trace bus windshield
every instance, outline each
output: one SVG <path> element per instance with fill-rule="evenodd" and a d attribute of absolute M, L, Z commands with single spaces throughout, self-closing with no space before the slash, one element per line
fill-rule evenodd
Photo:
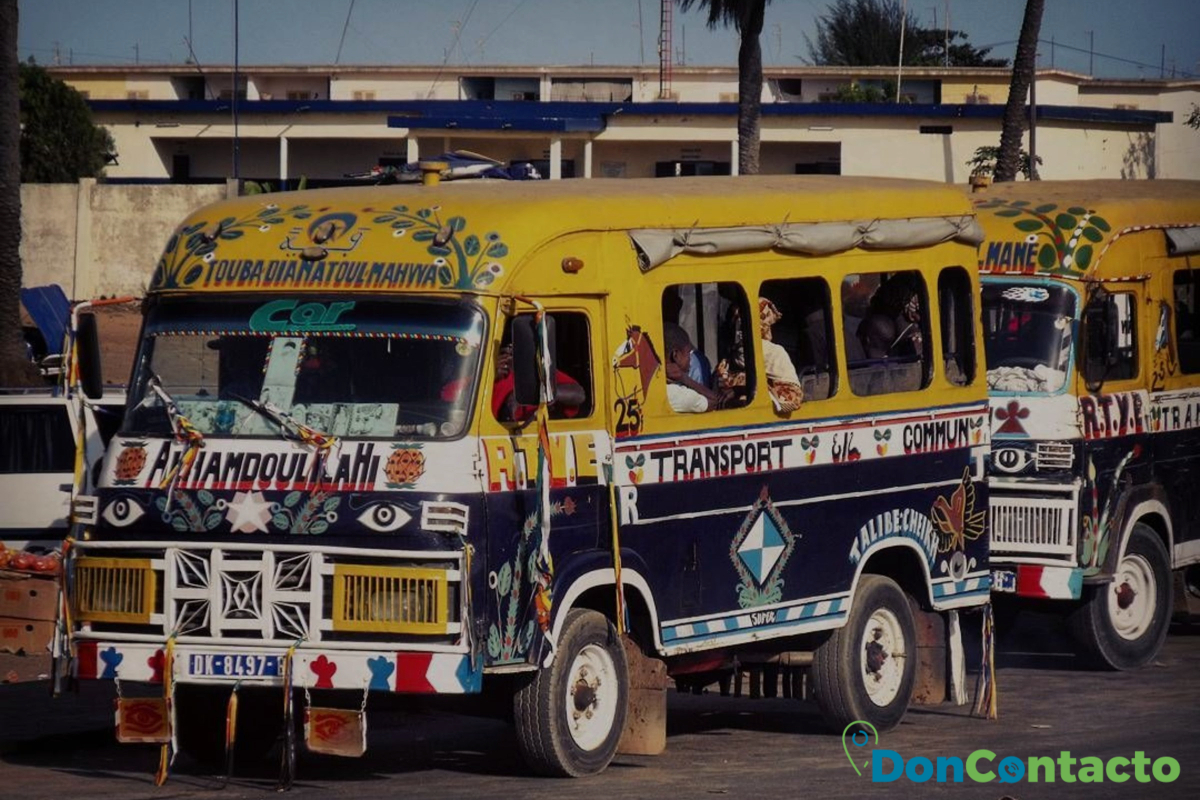
<path fill-rule="evenodd" d="M 452 439 L 465 432 L 476 382 L 485 318 L 478 306 L 462 302 L 430 300 L 358 300 L 307 296 L 272 300 L 186 299 L 164 298 L 149 309 L 123 429 L 127 435 L 167 435 L 186 426 L 205 436 L 282 436 L 289 438 L 317 433 L 329 436 Z"/>
<path fill-rule="evenodd" d="M 985 346 L 988 365 L 987 378 L 989 390 L 1015 392 L 1054 393 L 1064 388 L 1071 359 L 1076 302 L 1075 293 L 1063 286 L 1040 284 L 990 283 L 982 287 L 982 300 Z"/>

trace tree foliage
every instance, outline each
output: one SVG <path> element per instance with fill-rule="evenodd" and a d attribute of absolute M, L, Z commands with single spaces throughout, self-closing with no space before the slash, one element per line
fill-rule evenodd
<path fill-rule="evenodd" d="M 999 152 L 999 146 L 980 146 L 976 150 L 972 158 L 965 163 L 971 168 L 971 175 L 993 175 Z M 1033 179 L 1035 172 L 1035 166 L 1043 163 L 1041 156 L 1034 156 L 1032 160 L 1029 153 L 1022 147 L 1019 152 L 1019 164 L 1018 171 L 1027 179 Z"/>
<path fill-rule="evenodd" d="M 1007 59 L 989 58 L 990 48 L 977 48 L 967 42 L 967 33 L 956 30 L 947 31 L 920 27 L 915 12 L 911 9 L 906 12 L 900 0 L 836 0 L 817 21 L 817 39 L 815 43 L 806 35 L 810 62 L 824 66 L 871 66 L 896 65 L 899 61 L 902 24 L 904 29 L 904 64 L 910 66 L 964 66 L 1007 67 Z"/>
<path fill-rule="evenodd" d="M 17 89 L 18 57 L 17 53 L 18 7 L 17 0 L 0 0 L 0 229 L 5 232 L 0 238 L 0 385 L 7 386 L 36 384 L 37 375 L 25 353 L 20 317 L 19 291 L 22 280 L 20 252 L 21 228 L 21 206 L 19 152 L 20 123 Z"/>
<path fill-rule="evenodd" d="M 733 27 L 739 35 L 738 69 L 739 76 L 738 142 L 740 174 L 757 174 L 759 170 L 761 109 L 761 98 L 763 83 L 761 37 L 766 7 L 772 0 L 677 0 L 680 9 L 685 12 L 695 5 L 708 10 L 707 24 L 710 29 L 720 26 Z"/>
<path fill-rule="evenodd" d="M 90 111 L 82 95 L 62 81 L 50 75 L 43 67 L 30 63 L 20 65 L 19 79 L 22 133 L 20 143 L 21 181 L 37 183 L 74 182 L 83 177 L 98 177 L 114 155 L 113 139 L 107 130 L 93 123 Z"/>
<path fill-rule="evenodd" d="M 1191 111 L 1185 122 L 1186 125 L 1195 129 L 1200 129 L 1200 106 L 1193 104 Z"/>

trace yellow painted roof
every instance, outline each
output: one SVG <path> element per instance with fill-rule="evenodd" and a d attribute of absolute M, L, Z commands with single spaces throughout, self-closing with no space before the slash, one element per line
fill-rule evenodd
<path fill-rule="evenodd" d="M 981 270 L 996 273 L 1045 273 L 1068 277 L 1081 277 L 1098 263 L 1103 252 L 1117 240 L 1142 228 L 1158 229 L 1200 225 L 1200 181 L 1162 180 L 1092 180 L 1084 181 L 1030 181 L 995 184 L 971 196 L 987 240 L 979 248 Z"/>
<path fill-rule="evenodd" d="M 756 176 L 655 179 L 582 179 L 544 182 L 458 181 L 435 186 L 370 186 L 246 196 L 205 206 L 186 219 L 169 242 L 149 291 L 277 291 L 282 289 L 354 291 L 500 290 L 525 255 L 553 237 L 577 231 L 710 227 L 971 214 L 971 204 L 961 189 L 943 184 L 908 180 L 822 176 Z"/>

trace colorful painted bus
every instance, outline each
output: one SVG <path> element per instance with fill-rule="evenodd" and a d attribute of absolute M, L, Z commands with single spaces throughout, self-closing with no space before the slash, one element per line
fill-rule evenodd
<path fill-rule="evenodd" d="M 992 557 L 998 613 L 1004 616 L 1036 599 L 1058 601 L 1085 656 L 1096 665 L 1119 669 L 1138 667 L 1154 658 L 1165 639 L 1175 596 L 1181 609 L 1200 610 L 1200 366 L 1200 182 L 1156 181 L 1019 182 L 997 185 L 974 198 L 987 238 L 979 249 L 988 376 L 992 405 L 990 474 Z"/>
<path fill-rule="evenodd" d="M 922 661 L 919 644 L 945 655 L 945 618 L 986 604 L 990 596 L 984 464 L 989 445 L 975 256 L 981 236 L 968 198 L 951 187 L 907 181 L 764 177 L 358 188 L 239 198 L 194 212 L 171 237 L 150 283 L 126 416 L 105 460 L 94 522 L 80 532 L 69 563 L 74 675 L 161 687 L 161 698 L 123 698 L 122 737 L 198 750 L 225 735 L 226 702 L 241 692 L 243 723 L 281 725 L 302 689 L 310 748 L 361 753 L 370 698 L 381 693 L 447 695 L 507 693 L 522 751 L 537 772 L 579 776 L 604 769 L 636 715 L 665 741 L 663 716 L 626 714 L 628 698 L 664 669 L 677 677 L 714 674 L 739 660 L 803 653 L 821 709 L 838 731 L 855 719 L 886 729 L 899 723 L 918 683 L 946 672 L 937 657 Z M 246 715 L 257 688 L 267 710 Z M 309 708 L 310 693 L 339 701 Z"/>

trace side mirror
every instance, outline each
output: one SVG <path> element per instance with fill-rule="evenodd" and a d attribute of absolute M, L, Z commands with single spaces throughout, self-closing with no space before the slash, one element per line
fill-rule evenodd
<path fill-rule="evenodd" d="M 100 399 L 103 394 L 103 385 L 98 330 L 95 316 L 90 313 L 81 313 L 78 318 L 76 334 L 76 351 L 75 355 L 80 387 L 85 396 L 91 399 Z"/>
<path fill-rule="evenodd" d="M 1109 368 L 1114 362 L 1116 337 L 1114 329 L 1116 322 L 1116 315 L 1111 313 L 1111 307 L 1107 300 L 1107 295 L 1099 295 L 1085 307 L 1083 317 L 1083 330 L 1084 349 L 1082 370 L 1086 388 L 1090 392 L 1098 392 L 1101 388 Z"/>
<path fill-rule="evenodd" d="M 515 401 L 521 405 L 537 405 L 540 400 L 541 382 L 537 367 L 538 362 L 539 339 L 534 314 L 524 314 L 513 318 L 512 325 L 514 395 Z M 556 382 L 553 378 L 556 372 L 556 352 L 555 323 L 553 317 L 547 315 L 545 319 L 549 349 L 549 362 L 543 365 L 551 379 L 549 381 L 551 396 L 545 399 L 547 403 L 553 402 L 556 389 Z"/>

